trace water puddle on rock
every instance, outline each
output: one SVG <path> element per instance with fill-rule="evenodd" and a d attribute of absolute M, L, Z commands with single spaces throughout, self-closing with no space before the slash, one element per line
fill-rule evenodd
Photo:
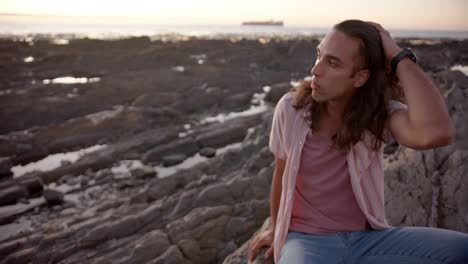
<path fill-rule="evenodd" d="M 29 172 L 36 171 L 49 171 L 59 167 L 65 162 L 75 162 L 84 155 L 95 151 L 100 150 L 106 147 L 106 145 L 96 145 L 91 147 L 72 152 L 53 154 L 48 156 L 41 160 L 24 165 L 19 165 L 12 167 L 11 172 L 12 170 L 14 178 L 19 177 Z"/>
<path fill-rule="evenodd" d="M 0 92 L 0 96 L 3 95 L 7 95 L 12 93 L 12 90 L 10 89 L 6 89 L 8 90 L 1 90 Z"/>
<path fill-rule="evenodd" d="M 207 58 L 207 55 L 205 54 L 197 54 L 193 55 L 190 55 L 190 58 L 194 60 L 196 60 L 199 65 L 204 64 Z"/>
<path fill-rule="evenodd" d="M 169 167 L 157 166 L 153 167 L 157 171 L 157 175 L 159 178 L 163 178 L 171 175 L 175 173 L 179 170 L 186 169 L 188 169 L 196 165 L 204 162 L 208 160 L 210 158 L 203 157 L 198 153 L 186 159 L 181 163 L 177 165 Z M 216 155 L 219 155 L 233 149 L 240 149 L 243 143 L 239 142 L 238 143 L 234 143 L 218 149 L 216 151 Z"/>
<path fill-rule="evenodd" d="M 8 224 L 4 225 L 0 225 L 0 241 L 2 241 L 9 238 L 13 236 L 15 236 L 23 232 L 33 231 L 32 230 L 32 222 L 31 220 L 23 219 L 19 219 L 18 221 Z"/>
<path fill-rule="evenodd" d="M 183 72 L 185 71 L 185 67 L 180 65 L 178 65 L 171 68 L 173 71 L 179 72 Z"/>
<path fill-rule="evenodd" d="M 29 63 L 34 61 L 34 57 L 30 56 L 25 58 L 22 60 L 26 63 Z"/>
<path fill-rule="evenodd" d="M 264 93 L 254 93 L 251 100 L 252 105 L 246 110 L 239 112 L 222 113 L 215 116 L 203 118 L 200 122 L 202 125 L 207 123 L 218 122 L 222 123 L 229 120 L 240 117 L 250 116 L 254 115 L 259 114 L 266 111 L 267 109 L 264 99 L 267 93 L 271 90 L 271 86 L 264 86 L 263 89 Z"/>
<path fill-rule="evenodd" d="M 65 77 L 60 77 L 52 79 L 45 79 L 42 81 L 44 85 L 45 84 L 82 84 L 99 82 L 102 79 L 98 77 L 93 77 L 89 78 L 85 77 L 81 77 L 63 76 Z"/>
<path fill-rule="evenodd" d="M 127 178 L 131 177 L 131 171 L 144 166 L 142 162 L 139 160 L 121 160 L 118 165 L 111 168 L 111 172 L 114 174 L 114 178 L 118 179 Z"/>
<path fill-rule="evenodd" d="M 454 66 L 453 66 L 449 69 L 453 71 L 458 70 L 462 72 L 466 75 L 468 76 L 468 66 L 456 65 Z"/>
<path fill-rule="evenodd" d="M 12 205 L 0 207 L 0 219 L 8 218 L 12 216 L 21 214 L 36 207 L 38 207 L 46 203 L 46 200 L 42 197 L 37 198 L 29 199 L 27 204 L 20 203 Z M 11 223 L 4 225 L 0 225 L 0 242 L 10 237 L 18 234 L 24 231 L 29 231 L 31 228 L 31 221 L 21 217 L 21 218 Z"/>
<path fill-rule="evenodd" d="M 57 45 L 67 45 L 69 44 L 69 40 L 65 39 L 61 39 L 58 38 L 54 39 L 51 41 L 52 44 Z"/>
<path fill-rule="evenodd" d="M 116 105 L 110 110 L 106 110 L 90 114 L 85 116 L 88 120 L 89 120 L 95 125 L 97 125 L 105 120 L 114 118 L 124 112 L 125 108 L 124 106 L 120 105 Z"/>

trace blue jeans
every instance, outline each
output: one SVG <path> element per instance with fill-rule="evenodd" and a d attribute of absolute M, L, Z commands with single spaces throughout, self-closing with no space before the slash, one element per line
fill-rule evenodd
<path fill-rule="evenodd" d="M 300 232 L 289 231 L 279 259 L 279 264 L 373 264 L 449 264 L 468 264 L 468 234 L 445 229 L 424 227 L 406 227 L 394 227 L 384 230 L 368 230 L 348 232 L 340 232 L 332 234 L 308 234 Z"/>

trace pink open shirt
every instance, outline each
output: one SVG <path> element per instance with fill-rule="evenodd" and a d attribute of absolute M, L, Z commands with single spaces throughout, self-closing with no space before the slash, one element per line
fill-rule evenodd
<path fill-rule="evenodd" d="M 299 167 L 302 149 L 310 128 L 305 118 L 307 107 L 297 110 L 293 106 L 295 93 L 286 93 L 279 101 L 276 107 L 273 118 L 269 144 L 270 149 L 277 158 L 287 160 L 282 180 L 282 190 L 276 224 L 274 240 L 274 259 L 277 264 L 288 232 L 291 217 L 296 179 Z M 391 227 L 388 223 L 385 216 L 384 193 L 383 152 L 384 143 L 377 152 L 370 150 L 372 136 L 368 131 L 360 142 L 355 144 L 346 155 L 352 188 L 358 204 L 373 229 L 386 229 Z M 390 113 L 398 109 L 407 109 L 405 104 L 391 100 L 388 107 Z"/>

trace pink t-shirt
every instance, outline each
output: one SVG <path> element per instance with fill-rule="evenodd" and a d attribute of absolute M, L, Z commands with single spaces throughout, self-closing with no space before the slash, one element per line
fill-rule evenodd
<path fill-rule="evenodd" d="M 328 234 L 343 231 L 357 231 L 366 229 L 367 219 L 359 207 L 352 189 L 347 163 L 346 155 L 346 151 L 341 151 L 334 148 L 332 139 L 328 136 L 318 135 L 309 130 L 302 151 L 300 163 L 296 183 L 290 227 L 289 230 L 312 234 Z"/>

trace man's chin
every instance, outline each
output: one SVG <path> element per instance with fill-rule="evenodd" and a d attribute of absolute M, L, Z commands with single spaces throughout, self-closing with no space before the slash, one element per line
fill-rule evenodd
<path fill-rule="evenodd" d="M 326 99 L 319 95 L 313 91 L 312 91 L 311 95 L 314 100 L 318 102 L 322 102 L 326 101 Z"/>

